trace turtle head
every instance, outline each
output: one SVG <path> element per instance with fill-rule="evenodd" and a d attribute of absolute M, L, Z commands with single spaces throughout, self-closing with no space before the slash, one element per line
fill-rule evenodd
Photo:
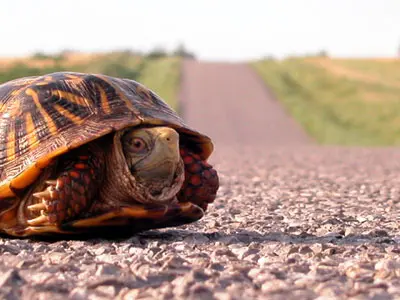
<path fill-rule="evenodd" d="M 149 188 L 151 194 L 156 195 L 161 193 L 164 187 L 171 186 L 176 178 L 177 172 L 181 159 L 179 151 L 179 135 L 174 129 L 167 127 L 151 127 L 147 128 L 133 129 L 126 132 L 122 138 L 122 146 L 125 159 L 131 173 L 135 178 L 137 182 Z"/>
<path fill-rule="evenodd" d="M 131 128 L 124 132 L 120 139 L 121 148 L 125 162 L 129 170 L 130 181 L 135 184 L 133 193 L 135 198 L 140 202 L 163 202 L 172 199 L 179 190 L 182 185 L 184 178 L 184 168 L 179 149 L 179 134 L 173 129 L 169 127 L 157 126 L 153 127 Z"/>

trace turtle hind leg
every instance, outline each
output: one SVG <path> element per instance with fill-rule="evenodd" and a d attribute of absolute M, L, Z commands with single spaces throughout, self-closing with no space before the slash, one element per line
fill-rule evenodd
<path fill-rule="evenodd" d="M 54 224 L 59 225 L 64 222 L 72 219 L 77 216 L 82 212 L 88 209 L 94 196 L 95 196 L 102 178 L 104 166 L 104 161 L 98 155 L 94 153 L 87 147 L 70 152 L 63 161 L 61 169 L 56 179 L 46 181 L 47 188 L 40 192 L 31 195 L 38 199 L 38 203 L 28 206 L 28 209 L 32 212 L 40 212 L 39 216 L 27 221 L 28 225 L 35 226 Z"/>
<path fill-rule="evenodd" d="M 181 148 L 180 151 L 185 167 L 185 181 L 177 197 L 180 202 L 191 202 L 201 207 L 205 211 L 209 203 L 211 203 L 215 200 L 217 191 L 219 187 L 219 179 L 216 170 L 209 164 L 203 160 L 196 154 L 192 153 L 185 148 Z"/>

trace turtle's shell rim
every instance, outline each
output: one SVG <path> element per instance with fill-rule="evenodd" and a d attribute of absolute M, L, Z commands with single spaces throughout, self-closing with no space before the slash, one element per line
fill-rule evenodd
<path fill-rule="evenodd" d="M 200 155 L 201 158 L 205 160 L 209 157 L 213 150 L 213 145 L 211 139 L 207 136 L 189 127 L 181 120 L 179 115 L 173 110 L 174 117 L 180 121 L 174 124 L 172 121 L 168 123 L 168 117 L 166 117 L 167 120 L 158 119 L 153 117 L 139 116 L 141 118 L 132 120 L 132 122 L 125 122 L 119 126 L 108 126 L 105 124 L 103 131 L 92 139 L 88 138 L 68 146 L 63 146 L 55 148 L 54 150 L 38 158 L 29 165 L 25 166 L 20 172 L 12 176 L 6 178 L 0 182 L 0 198 L 6 198 L 9 193 L 11 197 L 10 183 L 14 181 L 17 178 L 25 182 L 28 176 L 31 182 L 23 186 L 24 188 L 36 180 L 40 173 L 40 172 L 37 170 L 45 168 L 55 158 L 59 156 L 83 145 L 89 143 L 106 135 L 126 128 L 146 125 L 155 126 L 168 126 L 175 129 L 184 139 L 185 143 L 189 143 L 193 148 L 194 152 Z M 132 79 L 116 78 L 100 74 L 88 74 L 72 72 L 58 72 L 41 76 L 33 76 L 12 80 L 1 85 L 12 84 L 22 79 L 32 79 L 60 74 L 69 74 L 83 76 L 97 76 L 110 79 L 114 79 L 122 81 L 130 81 L 142 85 Z M 35 171 L 39 173 L 35 175 Z M 150 89 L 149 91 L 153 93 Z"/>

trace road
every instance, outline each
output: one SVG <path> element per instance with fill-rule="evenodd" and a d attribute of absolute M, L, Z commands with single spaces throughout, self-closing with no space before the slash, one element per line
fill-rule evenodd
<path fill-rule="evenodd" d="M 215 140 L 215 152 L 210 160 L 220 174 L 221 186 L 216 200 L 203 219 L 191 225 L 148 232 L 128 238 L 113 240 L 94 239 L 88 240 L 40 241 L 0 239 L 0 295 L 14 297 L 21 295 L 25 299 L 175 299 L 391 299 L 400 298 L 399 196 L 400 192 L 400 150 L 393 148 L 358 148 L 324 147 L 316 145 L 286 113 L 249 67 L 241 64 L 206 63 L 190 61 L 184 64 L 181 97 L 183 115 L 188 124 L 210 135 Z"/>
<path fill-rule="evenodd" d="M 296 123 L 284 111 L 278 101 L 274 98 L 261 80 L 250 67 L 244 64 L 204 63 L 199 63 L 195 61 L 186 61 L 183 67 L 183 84 L 180 96 L 182 105 L 182 114 L 189 125 L 212 136 L 217 150 L 220 146 L 229 145 L 249 145 L 291 146 L 306 144 L 310 140 Z"/>

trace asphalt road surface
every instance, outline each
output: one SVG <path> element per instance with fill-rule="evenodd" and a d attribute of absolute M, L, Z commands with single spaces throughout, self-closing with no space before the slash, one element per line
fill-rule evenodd
<path fill-rule="evenodd" d="M 210 161 L 219 172 L 221 185 L 217 198 L 203 219 L 191 225 L 147 232 L 132 237 L 115 240 L 94 239 L 84 240 L 41 241 L 0 239 L 0 293 L 3 297 L 31 299 L 319 299 L 395 299 L 400 297 L 400 241 L 398 219 L 400 188 L 400 150 L 393 148 L 356 148 L 324 147 L 315 145 L 285 112 L 249 67 L 239 64 L 222 64 L 188 61 L 183 65 L 182 112 L 188 124 L 210 135 L 215 140 L 215 152 Z"/>

